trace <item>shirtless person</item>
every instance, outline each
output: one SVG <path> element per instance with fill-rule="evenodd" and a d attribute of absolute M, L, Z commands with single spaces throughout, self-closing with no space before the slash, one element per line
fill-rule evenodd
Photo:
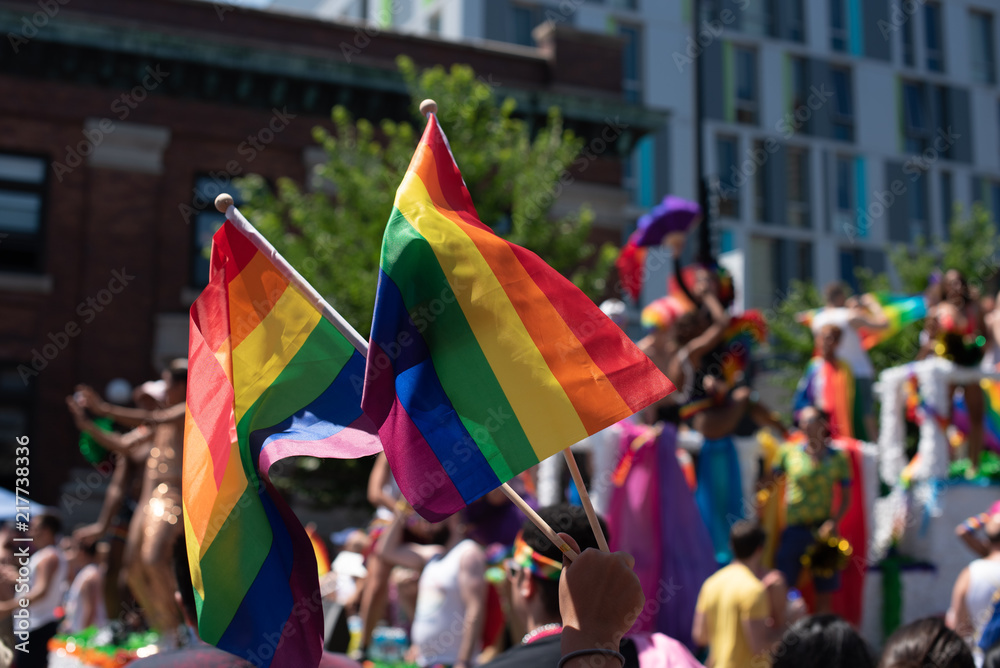
<path fill-rule="evenodd" d="M 82 407 L 100 416 L 106 415 L 125 425 L 143 427 L 143 423 L 152 423 L 152 446 L 147 462 L 140 502 L 129 528 L 129 550 L 124 557 L 129 570 L 129 583 L 137 600 L 144 610 L 150 626 L 159 632 L 165 647 L 175 643 L 177 630 L 183 621 L 173 595 L 178 588 L 171 564 L 173 546 L 183 529 L 181 502 L 182 454 L 186 388 L 187 359 L 173 360 L 163 375 L 166 386 L 165 409 L 151 411 L 118 407 L 102 401 L 92 389 L 84 387 L 79 388 Z M 77 424 L 104 446 L 113 449 L 129 448 L 137 443 L 123 444 L 121 440 L 137 431 L 121 436 L 98 431 L 80 414 Z"/>
<path fill-rule="evenodd" d="M 123 632 L 119 618 L 131 622 L 125 615 L 126 606 L 134 607 L 128 581 L 129 573 L 124 558 L 125 553 L 137 554 L 138 545 L 128 546 L 129 527 L 142 494 L 143 482 L 142 474 L 151 449 L 153 431 L 146 426 L 136 427 L 132 435 L 122 435 L 122 445 L 129 444 L 127 452 L 114 452 L 115 467 L 108 485 L 98 522 L 75 529 L 73 537 L 86 547 L 101 539 L 105 539 L 109 546 L 103 583 L 105 608 L 113 621 L 112 633 Z M 165 398 L 165 383 L 161 380 L 144 383 L 133 392 L 133 400 L 136 406 L 144 410 L 155 411 Z M 70 408 L 81 431 L 87 431 L 85 415 L 73 398 L 68 398 Z"/>

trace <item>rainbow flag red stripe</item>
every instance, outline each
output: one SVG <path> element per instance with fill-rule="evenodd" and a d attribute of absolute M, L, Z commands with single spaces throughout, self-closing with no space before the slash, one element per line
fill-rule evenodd
<path fill-rule="evenodd" d="M 190 310 L 189 367 L 183 467 L 183 504 L 187 548 L 198 611 L 199 633 L 204 640 L 260 666 L 318 666 L 322 652 L 323 618 L 314 550 L 302 526 L 269 481 L 269 470 L 275 462 L 293 455 L 348 458 L 372 454 L 381 449 L 373 424 L 360 409 L 360 384 L 364 374 L 364 358 L 323 314 L 301 278 L 279 268 L 287 265 L 233 208 L 230 217 L 213 237 L 210 282 Z"/>
<path fill-rule="evenodd" d="M 443 518 L 556 452 L 644 408 L 673 390 L 672 384 L 586 296 L 534 254 L 502 239 L 481 223 L 443 133 L 432 114 L 399 189 L 384 238 L 363 405 L 379 429 L 390 466 L 403 494 L 423 517 L 433 520 Z"/>

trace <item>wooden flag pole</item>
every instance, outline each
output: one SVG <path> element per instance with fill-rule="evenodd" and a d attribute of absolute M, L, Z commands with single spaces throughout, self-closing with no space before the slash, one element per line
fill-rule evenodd
<path fill-rule="evenodd" d="M 228 220 L 243 232 L 256 248 L 275 264 L 285 275 L 323 315 L 364 357 L 368 354 L 368 342 L 305 280 L 243 216 L 235 206 L 232 196 L 227 193 L 220 193 L 215 200 L 215 205 L 218 211 L 226 215 Z"/>
<path fill-rule="evenodd" d="M 562 451 L 570 471 L 572 478 L 577 488 L 581 501 L 586 513 L 591 527 L 601 551 L 606 553 L 610 552 L 609 546 L 593 506 L 588 492 L 584 483 L 580 469 L 571 448 L 567 448 Z"/>
<path fill-rule="evenodd" d="M 535 510 L 531 508 L 517 492 L 510 487 L 508 483 L 502 483 L 501 488 L 505 494 L 543 533 L 555 546 L 559 548 L 571 562 L 578 556 L 578 553 L 547 524 L 544 519 L 539 516 Z"/>

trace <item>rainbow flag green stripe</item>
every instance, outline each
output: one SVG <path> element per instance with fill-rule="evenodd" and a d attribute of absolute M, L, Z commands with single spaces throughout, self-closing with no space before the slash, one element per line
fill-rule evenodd
<path fill-rule="evenodd" d="M 182 487 L 186 544 L 197 606 L 200 638 L 260 666 L 317 666 L 322 654 L 323 623 L 314 550 L 302 526 L 269 481 L 269 469 L 276 461 L 295 455 L 348 458 L 372 454 L 381 449 L 373 424 L 361 410 L 359 384 L 364 375 L 365 359 L 322 313 L 305 285 L 249 224 L 235 210 L 214 237 L 209 284 L 192 306 L 189 345 L 189 373 Z"/>
<path fill-rule="evenodd" d="M 445 517 L 548 456 L 630 415 L 668 394 L 674 387 L 605 315 L 579 290 L 533 254 L 498 237 L 479 220 L 443 134 L 432 115 L 402 183 L 385 233 L 362 407 L 378 426 L 389 463 L 404 495 L 421 515 L 431 520 Z"/>

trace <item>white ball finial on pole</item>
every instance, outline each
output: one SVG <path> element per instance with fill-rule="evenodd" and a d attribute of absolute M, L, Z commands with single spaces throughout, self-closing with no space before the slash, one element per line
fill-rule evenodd
<path fill-rule="evenodd" d="M 220 193 L 215 199 L 215 206 L 218 211 L 225 214 L 229 207 L 233 205 L 234 203 L 232 196 L 227 193 Z"/>
<path fill-rule="evenodd" d="M 422 115 L 427 116 L 430 114 L 436 114 L 438 110 L 437 103 L 432 99 L 424 99 L 420 104 L 419 109 Z"/>

